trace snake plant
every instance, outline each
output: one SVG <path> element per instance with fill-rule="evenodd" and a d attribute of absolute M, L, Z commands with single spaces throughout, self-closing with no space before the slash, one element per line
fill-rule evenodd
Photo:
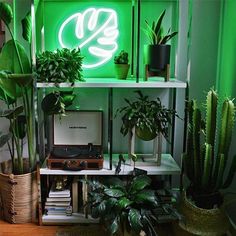
<path fill-rule="evenodd" d="M 230 168 L 227 167 L 229 156 L 229 151 L 234 123 L 235 117 L 235 106 L 232 100 L 228 99 L 228 98 L 223 101 L 221 113 L 218 110 L 218 94 L 212 89 L 207 93 L 206 106 L 206 112 L 204 120 L 201 111 L 196 100 L 192 100 L 189 104 L 188 110 L 189 116 L 189 121 L 187 145 L 187 151 L 183 155 L 183 160 L 184 164 L 183 166 L 185 174 L 187 175 L 191 183 L 190 185 L 193 193 L 202 195 L 215 193 L 222 189 L 229 187 L 232 182 L 236 169 L 236 156 L 234 156 Z M 217 119 L 217 114 L 221 115 L 220 121 L 218 126 Z"/>

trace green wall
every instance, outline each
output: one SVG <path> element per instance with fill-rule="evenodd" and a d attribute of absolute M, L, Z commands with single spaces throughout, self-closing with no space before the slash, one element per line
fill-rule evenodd
<path fill-rule="evenodd" d="M 221 98 L 228 97 L 232 98 L 236 98 L 236 29 L 235 25 L 236 19 L 236 0 L 225 0 L 222 6 L 222 17 L 221 34 L 219 46 L 218 63 L 217 89 L 219 93 Z M 235 125 L 231 144 L 230 155 L 229 153 L 230 161 L 231 162 L 232 157 L 236 154 L 236 150 L 235 146 L 236 140 L 236 123 Z M 230 187 L 231 191 L 236 191 L 236 176 L 233 183 Z M 236 103 L 236 100 L 233 101 Z"/>
<path fill-rule="evenodd" d="M 222 25 L 220 42 L 219 49 L 219 68 L 217 82 L 217 88 L 221 96 L 225 96 L 236 97 L 236 29 L 235 25 L 236 19 L 236 0 L 225 0 L 222 9 Z"/>

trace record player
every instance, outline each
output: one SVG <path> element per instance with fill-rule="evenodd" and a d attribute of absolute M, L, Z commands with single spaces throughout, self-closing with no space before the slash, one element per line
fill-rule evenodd
<path fill-rule="evenodd" d="M 102 138 L 102 111 L 67 111 L 66 116 L 54 115 L 53 118 L 53 147 L 47 159 L 47 164 L 48 168 L 52 169 L 69 170 L 97 170 L 103 168 L 103 161 Z"/>

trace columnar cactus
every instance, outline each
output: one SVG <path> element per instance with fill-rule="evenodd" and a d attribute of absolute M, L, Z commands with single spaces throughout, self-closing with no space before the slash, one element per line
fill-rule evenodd
<path fill-rule="evenodd" d="M 183 156 L 184 166 L 184 171 L 191 182 L 192 189 L 198 194 L 209 194 L 217 192 L 221 189 L 229 187 L 233 179 L 236 169 L 236 156 L 234 156 L 227 177 L 225 172 L 228 160 L 228 156 L 235 116 L 235 106 L 232 100 L 226 98 L 223 103 L 222 108 L 220 125 L 217 125 L 217 114 L 218 98 L 217 94 L 214 90 L 210 90 L 207 95 L 206 104 L 206 113 L 205 120 L 203 120 L 200 110 L 195 100 L 191 101 L 188 108 L 189 116 L 189 121 L 187 145 L 187 150 Z M 217 126 L 219 126 L 220 130 L 217 130 Z"/>

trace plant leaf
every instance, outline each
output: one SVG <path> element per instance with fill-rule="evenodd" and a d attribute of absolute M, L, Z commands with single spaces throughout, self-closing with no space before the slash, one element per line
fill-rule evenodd
<path fill-rule="evenodd" d="M 31 21 L 31 12 L 29 11 L 26 15 L 24 19 L 23 18 L 21 22 L 22 24 L 22 35 L 25 40 L 30 43 L 31 43 L 32 26 Z"/>
<path fill-rule="evenodd" d="M 119 189 L 109 189 L 105 188 L 104 191 L 105 194 L 111 197 L 115 197 L 116 198 L 121 197 L 125 195 L 125 193 Z"/>
<path fill-rule="evenodd" d="M 118 207 L 121 209 L 126 208 L 132 204 L 134 202 L 125 197 L 122 197 L 118 202 Z"/>
<path fill-rule="evenodd" d="M 61 48 L 75 48 L 79 47 L 84 55 L 88 56 L 85 58 L 83 66 L 86 68 L 90 68 L 105 63 L 111 59 L 116 51 L 118 46 L 116 42 L 118 35 L 118 29 L 117 16 L 114 10 L 107 8 L 103 8 L 97 9 L 93 8 L 89 8 L 83 12 L 76 14 L 71 18 L 69 20 L 59 31 L 59 36 L 62 40 L 61 41 Z M 69 38 L 71 40 L 65 40 Z"/>
<path fill-rule="evenodd" d="M 22 95 L 20 89 L 14 80 L 11 80 L 8 75 L 9 74 L 4 73 L 0 73 L 0 82 L 1 96 L 2 100 L 6 101 L 8 105 L 10 102 L 15 100 L 16 98 L 21 96 Z M 10 98 L 11 100 L 7 99 Z"/>
<path fill-rule="evenodd" d="M 2 135 L 0 137 L 0 148 L 1 148 L 11 139 L 12 135 L 13 134 L 10 133 Z"/>
<path fill-rule="evenodd" d="M 112 236 L 114 234 L 118 231 L 119 227 L 119 222 L 117 216 L 113 221 L 109 227 L 109 230 Z"/>
<path fill-rule="evenodd" d="M 155 29 L 153 29 L 157 37 L 160 35 L 162 21 L 164 17 L 166 10 L 164 10 L 159 17 L 156 22 Z"/>
<path fill-rule="evenodd" d="M 13 40 L 9 40 L 3 47 L 0 56 L 0 70 L 4 70 L 9 71 L 12 73 L 21 73 L 21 70 L 16 53 L 14 44 Z M 24 70 L 25 73 L 31 73 L 31 69 L 28 57 L 25 50 L 23 46 L 19 44 L 20 43 L 16 41 L 16 43 L 22 63 Z"/>
<path fill-rule="evenodd" d="M 140 175 L 142 176 L 138 176 L 134 178 L 131 184 L 130 191 L 133 192 L 139 191 L 143 189 L 147 186 L 151 184 L 151 180 L 148 176 L 144 175 Z"/>
<path fill-rule="evenodd" d="M 143 226 L 141 222 L 141 217 L 142 217 L 139 211 L 136 209 L 131 208 L 129 211 L 128 216 L 128 220 L 131 227 L 135 232 L 139 233 Z"/>
<path fill-rule="evenodd" d="M 156 199 L 155 192 L 152 190 L 143 190 L 135 195 L 135 199 L 134 199 L 136 203 L 139 203 L 137 204 L 148 202 L 154 204 L 152 205 L 156 205 Z"/>
<path fill-rule="evenodd" d="M 13 12 L 11 6 L 9 4 L 2 2 L 0 2 L 0 18 L 3 22 L 4 21 L 5 24 L 9 25 L 11 22 L 13 18 Z"/>
<path fill-rule="evenodd" d="M 4 117 L 8 119 L 12 119 L 17 117 L 18 115 L 22 113 L 24 109 L 23 110 L 23 106 L 19 106 L 19 107 L 14 108 L 16 109 L 8 110 L 0 110 L 0 117 Z"/>

